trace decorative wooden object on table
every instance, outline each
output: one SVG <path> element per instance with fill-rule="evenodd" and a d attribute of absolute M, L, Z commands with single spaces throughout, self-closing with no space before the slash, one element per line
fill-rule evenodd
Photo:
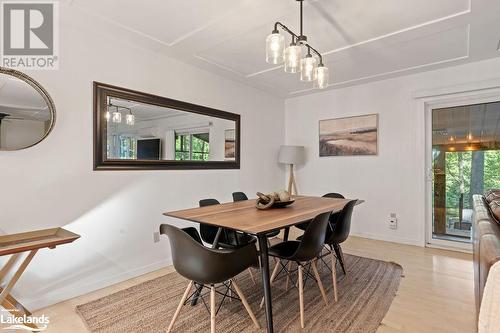
<path fill-rule="evenodd" d="M 288 191 L 281 191 L 279 192 L 273 192 L 269 194 L 264 194 L 258 191 L 256 194 L 258 197 L 255 208 L 263 210 L 273 208 L 283 208 L 293 203 L 296 200 L 291 200 L 291 197 Z"/>
<path fill-rule="evenodd" d="M 12 289 L 26 269 L 29 264 L 39 249 L 46 248 L 54 249 L 56 246 L 73 242 L 81 236 L 61 228 L 52 228 L 43 230 L 7 235 L 0 236 L 0 256 L 11 255 L 10 258 L 0 271 L 0 285 L 3 285 L 0 289 L 0 304 L 12 314 L 16 317 L 28 316 L 32 314 L 14 298 L 10 294 Z M 25 258 L 18 266 L 11 278 L 7 280 L 8 273 L 14 269 L 23 252 L 30 251 Z M 39 329 L 36 325 L 26 323 L 25 325 L 35 329 Z"/>
<path fill-rule="evenodd" d="M 272 306 L 271 294 L 267 236 L 269 232 L 290 227 L 312 219 L 321 213 L 340 211 L 350 201 L 346 199 L 340 199 L 304 196 L 294 196 L 295 203 L 285 209 L 273 209 L 263 210 L 255 209 L 256 200 L 248 200 L 190 209 L 168 212 L 164 213 L 164 215 L 190 221 L 212 225 L 219 227 L 219 232 L 223 228 L 227 228 L 258 236 L 260 255 L 262 267 L 262 277 L 266 308 L 267 332 L 273 332 Z M 358 199 L 358 204 L 364 202 Z"/>

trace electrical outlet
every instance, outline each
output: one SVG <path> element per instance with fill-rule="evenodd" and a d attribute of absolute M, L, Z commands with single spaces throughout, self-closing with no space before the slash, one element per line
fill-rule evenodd
<path fill-rule="evenodd" d="M 153 236 L 154 243 L 158 243 L 160 240 L 160 234 L 159 232 L 155 232 L 154 231 Z"/>
<path fill-rule="evenodd" d="M 394 230 L 397 229 L 397 217 L 395 213 L 391 213 L 390 215 L 389 222 L 389 228 Z"/>

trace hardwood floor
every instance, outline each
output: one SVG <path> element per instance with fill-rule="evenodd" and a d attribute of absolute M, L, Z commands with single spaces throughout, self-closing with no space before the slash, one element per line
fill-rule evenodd
<path fill-rule="evenodd" d="M 403 268 L 405 276 L 402 280 L 398 293 L 391 306 L 378 331 L 379 333 L 402 332 L 455 332 L 475 332 L 475 310 L 473 294 L 473 282 L 472 255 L 449 251 L 397 244 L 354 237 L 350 237 L 343 247 L 345 252 L 350 254 L 399 263 Z M 88 332 L 85 326 L 75 311 L 75 306 L 173 271 L 169 267 L 57 304 L 35 312 L 35 314 L 44 314 L 50 317 L 51 323 L 45 332 L 52 333 L 73 333 Z"/>

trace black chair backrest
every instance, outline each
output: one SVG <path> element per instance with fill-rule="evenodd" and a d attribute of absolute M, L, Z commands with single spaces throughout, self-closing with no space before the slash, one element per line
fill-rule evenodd
<path fill-rule="evenodd" d="M 235 202 L 248 200 L 248 198 L 246 194 L 242 192 L 234 192 L 232 193 L 233 201 Z"/>
<path fill-rule="evenodd" d="M 334 231 L 329 231 L 327 234 L 325 243 L 330 244 L 339 244 L 345 241 L 348 237 L 350 232 L 351 222 L 352 213 L 355 205 L 356 205 L 357 200 L 352 200 L 347 203 L 339 214 L 335 224 L 332 226 Z"/>
<path fill-rule="evenodd" d="M 323 195 L 323 197 L 328 198 L 334 198 L 341 199 L 345 199 L 345 198 L 342 194 L 333 192 Z M 339 218 L 341 212 L 335 212 L 337 213 L 332 213 L 330 217 L 330 223 L 332 227 L 336 223 Z M 331 229 L 328 230 L 331 231 Z"/>
<path fill-rule="evenodd" d="M 218 200 L 214 199 L 203 199 L 199 201 L 199 206 L 202 207 L 214 205 L 217 205 L 221 203 Z"/>
<path fill-rule="evenodd" d="M 240 248 L 228 250 L 212 249 L 203 246 L 187 232 L 173 226 L 164 223 L 160 227 L 160 233 L 168 236 L 170 241 L 173 264 L 177 272 L 189 280 L 205 284 L 211 284 L 220 283 L 228 280 L 252 266 L 256 265 L 257 261 L 257 252 L 254 241 Z"/>
<path fill-rule="evenodd" d="M 310 222 L 305 231 L 300 244 L 293 256 L 287 259 L 294 261 L 308 261 L 313 259 L 317 257 L 320 253 L 325 243 L 324 242 L 331 212 L 327 212 L 318 215 Z"/>
<path fill-rule="evenodd" d="M 332 193 L 328 193 L 324 195 L 323 196 L 323 197 L 330 198 L 334 198 L 345 199 L 345 198 L 342 194 L 333 192 Z"/>
<path fill-rule="evenodd" d="M 218 227 L 200 223 L 200 231 L 201 237 L 205 242 L 209 244 L 213 244 L 214 241 L 218 230 Z M 203 207 L 220 204 L 219 200 L 213 199 L 204 199 L 199 201 L 199 207 Z"/>

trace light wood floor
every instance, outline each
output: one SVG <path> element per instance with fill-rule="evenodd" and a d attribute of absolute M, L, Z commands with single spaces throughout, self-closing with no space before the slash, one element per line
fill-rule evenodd
<path fill-rule="evenodd" d="M 473 276 L 471 255 L 462 253 L 397 244 L 354 237 L 350 237 L 343 247 L 345 252 L 350 254 L 399 263 L 403 268 L 405 276 L 402 280 L 398 293 L 391 306 L 378 331 L 382 333 L 399 332 L 451 332 L 456 333 L 463 332 L 470 333 L 475 331 L 475 310 L 473 294 Z M 52 333 L 73 333 L 88 332 L 80 318 L 75 311 L 75 306 L 170 272 L 173 268 L 165 268 L 64 302 L 39 310 L 34 314 L 44 314 L 50 317 L 51 323 L 45 332 Z"/>

